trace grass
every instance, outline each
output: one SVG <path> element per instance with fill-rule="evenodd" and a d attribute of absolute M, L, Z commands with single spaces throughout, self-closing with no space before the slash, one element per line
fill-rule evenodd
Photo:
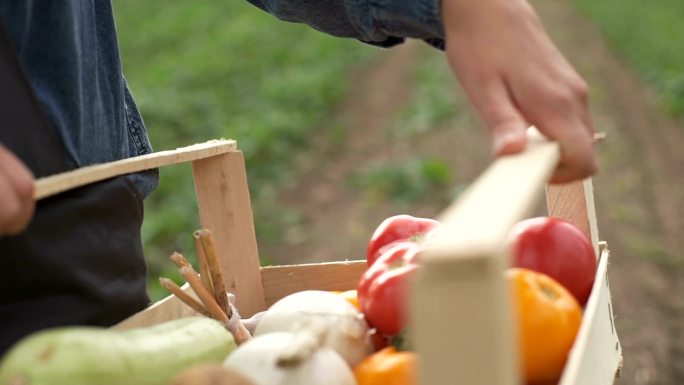
<path fill-rule="evenodd" d="M 457 179 L 456 169 L 448 160 L 437 155 L 416 154 L 370 165 L 353 173 L 347 181 L 348 186 L 356 191 L 362 191 L 365 201 L 370 205 L 386 202 L 390 202 L 399 208 L 428 202 L 440 202 L 445 206 L 461 192 L 462 186 L 457 184 L 454 190 L 449 189 Z M 454 99 L 454 79 L 443 53 L 433 50 L 423 49 L 411 73 L 411 92 L 406 105 L 402 107 L 385 128 L 387 139 L 393 146 L 404 147 L 449 126 L 457 125 L 461 116 Z"/>
<path fill-rule="evenodd" d="M 410 139 L 426 134 L 430 131 L 440 127 L 456 118 L 459 112 L 454 101 L 454 78 L 443 53 L 436 51 L 429 51 L 429 53 L 421 55 L 413 74 L 413 86 L 412 93 L 409 103 L 402 111 L 400 115 L 391 125 L 390 130 L 401 139 Z"/>
<path fill-rule="evenodd" d="M 658 92 L 665 108 L 676 116 L 684 116 L 684 2 L 679 0 L 658 0 L 652 1 L 630 0 L 574 0 L 578 7 L 592 18 L 604 33 L 612 46 L 626 58 Z"/>
<path fill-rule="evenodd" d="M 326 129 L 324 119 L 347 91 L 346 75 L 352 67 L 360 65 L 377 50 L 354 41 L 332 38 L 302 25 L 281 22 L 243 1 L 161 1 L 115 0 L 114 4 L 125 74 L 145 120 L 153 146 L 158 150 L 173 148 L 220 137 L 237 139 L 239 147 L 245 154 L 259 241 L 279 238 L 283 224 L 270 203 L 279 186 L 290 176 L 289 160 L 292 151 L 306 147 L 309 134 L 315 129 Z M 192 251 L 191 232 L 199 226 L 190 169 L 182 166 L 161 170 L 161 183 L 158 189 L 146 202 L 146 216 L 143 235 L 150 276 L 149 290 L 153 299 L 162 295 L 155 278 L 161 274 L 177 278 L 166 258 L 173 250 Z"/>
<path fill-rule="evenodd" d="M 629 238 L 625 242 L 630 254 L 638 257 L 644 259 L 654 262 L 663 268 L 675 273 L 684 272 L 684 263 L 669 252 L 663 244 L 651 238 L 637 234 Z"/>
<path fill-rule="evenodd" d="M 452 172 L 450 166 L 443 160 L 436 158 L 412 158 L 397 164 L 393 162 L 370 166 L 352 175 L 348 184 L 355 190 L 363 191 L 365 201 L 372 206 L 387 201 L 397 204 L 407 204 L 419 202 L 429 197 L 433 199 L 441 191 L 450 185 Z"/>
<path fill-rule="evenodd" d="M 397 205 L 411 205 L 429 199 L 433 200 L 450 185 L 453 179 L 453 168 L 443 159 L 436 157 L 413 156 L 406 159 L 389 161 L 370 165 L 353 173 L 347 181 L 348 186 L 354 190 L 363 192 L 364 200 L 371 205 L 389 201 Z M 454 118 L 456 114 L 451 90 L 448 85 L 452 79 L 443 56 L 431 51 L 429 55 L 422 56 L 411 73 L 411 95 L 406 105 L 401 108 L 385 129 L 388 142 L 405 144 L 429 134 L 434 129 Z"/>

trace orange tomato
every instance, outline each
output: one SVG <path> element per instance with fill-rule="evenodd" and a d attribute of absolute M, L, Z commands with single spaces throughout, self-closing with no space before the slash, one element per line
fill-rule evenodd
<path fill-rule="evenodd" d="M 337 294 L 346 300 L 354 306 L 357 310 L 361 311 L 361 309 L 359 303 L 357 294 L 357 290 L 350 290 L 342 292 L 337 292 Z"/>
<path fill-rule="evenodd" d="M 354 373 L 358 385 L 417 385 L 417 365 L 418 359 L 416 353 L 407 351 L 397 352 L 393 346 L 389 346 L 367 357 L 354 368 Z"/>
<path fill-rule="evenodd" d="M 568 354 L 571 349 L 582 319 L 582 310 L 575 297 L 560 284 L 544 274 L 521 268 L 512 268 L 507 270 L 506 276 L 510 285 L 517 305 L 519 336 L 523 368 L 523 373 L 528 383 L 543 383 L 557 380 L 562 373 Z"/>

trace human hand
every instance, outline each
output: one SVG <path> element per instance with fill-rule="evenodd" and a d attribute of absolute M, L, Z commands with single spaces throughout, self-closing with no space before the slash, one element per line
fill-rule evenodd
<path fill-rule="evenodd" d="M 446 42 L 446 53 L 452 69 L 490 131 L 493 153 L 497 156 L 517 153 L 525 149 L 525 129 L 533 124 L 547 137 L 561 144 L 561 162 L 550 182 L 560 183 L 588 177 L 597 171 L 597 163 L 592 141 L 594 130 L 588 107 L 588 90 L 585 83 L 550 40 L 535 12 L 526 0 L 441 0 Z"/>
<path fill-rule="evenodd" d="M 14 156 L 10 151 L 0 144 L 0 236 L 5 235 L 13 235 L 22 231 L 28 224 L 33 214 L 34 209 L 33 188 L 33 178 L 32 174 L 21 161 Z"/>

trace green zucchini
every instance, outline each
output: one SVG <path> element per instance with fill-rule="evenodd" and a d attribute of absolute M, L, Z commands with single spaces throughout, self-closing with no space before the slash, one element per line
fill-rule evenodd
<path fill-rule="evenodd" d="M 0 364 L 0 385 L 168 385 L 172 378 L 186 368 L 201 363 L 222 362 L 236 346 L 233 336 L 221 323 L 212 319 L 200 317 L 179 319 L 149 327 L 121 331 L 92 327 L 71 327 L 57 328 L 36 333 L 26 338 L 11 348 Z"/>

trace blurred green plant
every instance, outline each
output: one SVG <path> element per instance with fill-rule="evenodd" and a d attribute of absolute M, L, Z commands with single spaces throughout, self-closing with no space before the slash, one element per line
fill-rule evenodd
<path fill-rule="evenodd" d="M 684 0 L 660 0 L 652 1 L 630 0 L 575 0 L 576 4 L 594 20 L 607 37 L 610 42 L 658 91 L 666 109 L 678 116 L 684 116 Z"/>
<path fill-rule="evenodd" d="M 410 101 L 388 128 L 394 135 L 402 139 L 411 139 L 427 133 L 431 130 L 437 128 L 457 116 L 458 111 L 454 102 L 454 78 L 443 55 L 433 51 L 421 56 L 413 73 L 413 86 Z"/>
<path fill-rule="evenodd" d="M 346 75 L 352 67 L 362 65 L 376 50 L 355 41 L 333 38 L 301 25 L 280 22 L 244 1 L 114 0 L 124 71 L 146 123 L 155 149 L 168 149 L 221 137 L 237 139 L 239 147 L 245 154 L 258 238 L 278 239 L 282 228 L 272 199 L 280 184 L 290 176 L 290 158 L 294 150 L 304 148 L 311 130 L 327 126 L 321 123 L 347 90 Z M 191 172 L 186 166 L 161 170 L 161 182 L 158 190 L 147 199 L 143 235 L 150 276 L 149 292 L 156 300 L 162 293 L 155 279 L 161 274 L 179 278 L 166 258 L 174 250 L 193 254 L 191 232 L 199 227 Z"/>
<path fill-rule="evenodd" d="M 446 187 L 450 186 L 453 179 L 451 167 L 443 160 L 432 158 L 415 158 L 399 164 L 393 163 L 384 163 L 371 166 L 352 174 L 348 181 L 350 187 L 356 190 L 362 190 L 367 203 L 372 204 L 388 201 L 395 203 L 414 203 L 423 200 L 428 196 L 433 200 L 447 191 Z"/>
<path fill-rule="evenodd" d="M 400 207 L 415 204 L 438 201 L 447 204 L 459 192 L 449 190 L 455 179 L 454 171 L 448 162 L 437 157 L 420 155 L 407 158 L 408 151 L 397 151 L 397 158 L 384 162 L 380 162 L 356 171 L 348 178 L 347 183 L 350 188 L 361 191 L 367 204 L 374 205 L 388 201 Z M 429 50 L 429 54 L 421 55 L 411 74 L 411 93 L 408 102 L 384 128 L 389 141 L 400 148 L 410 146 L 415 141 L 427 136 L 436 129 L 441 129 L 455 118 L 459 112 L 454 103 L 453 78 L 443 55 Z"/>
<path fill-rule="evenodd" d="M 349 187 L 363 192 L 366 203 L 373 205 L 388 201 L 399 206 L 439 201 L 446 205 L 457 192 L 448 190 L 455 180 L 454 171 L 448 162 L 437 157 L 414 156 L 406 159 L 403 155 L 410 152 L 399 151 L 397 159 L 368 166 L 353 173 L 347 180 Z M 385 131 L 391 142 L 400 147 L 410 146 L 413 142 L 427 136 L 435 129 L 441 129 L 455 118 L 459 112 L 454 103 L 453 78 L 443 55 L 430 50 L 428 54 L 421 55 L 412 72 L 411 93 L 408 102 L 385 127 Z"/>

